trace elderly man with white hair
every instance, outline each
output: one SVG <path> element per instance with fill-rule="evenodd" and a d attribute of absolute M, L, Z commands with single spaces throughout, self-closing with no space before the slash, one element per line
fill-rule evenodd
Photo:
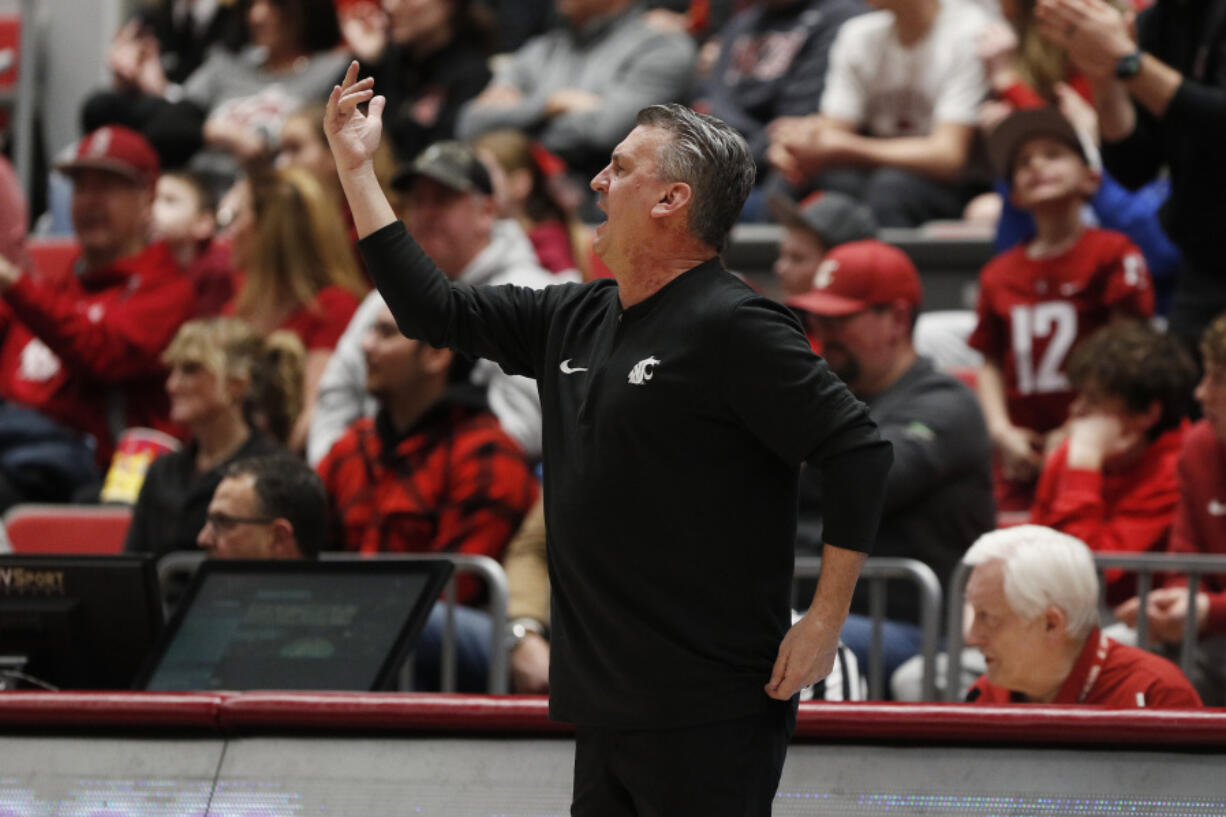
<path fill-rule="evenodd" d="M 1026 525 L 990 532 L 977 539 L 962 560 L 974 567 L 966 588 L 966 600 L 974 612 L 966 643 L 981 650 L 987 670 L 971 688 L 966 700 L 979 703 L 1029 702 L 1067 704 L 1095 704 L 1121 708 L 1146 707 L 1171 708 L 1201 706 L 1201 700 L 1190 683 L 1173 663 L 1143 650 L 1115 642 L 1098 629 L 1098 580 L 1090 549 L 1078 539 L 1045 527 Z"/>

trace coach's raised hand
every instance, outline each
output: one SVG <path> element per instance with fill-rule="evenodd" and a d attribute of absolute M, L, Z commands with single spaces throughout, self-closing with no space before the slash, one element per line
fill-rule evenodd
<path fill-rule="evenodd" d="M 350 65 L 340 86 L 335 86 L 329 98 L 324 117 L 324 131 L 336 162 L 338 173 L 352 213 L 359 237 L 364 237 L 393 222 L 396 217 L 379 184 L 374 172 L 372 158 L 380 142 L 382 129 L 382 114 L 386 101 L 384 97 L 374 95 L 372 78 L 357 79 L 359 64 L 355 59 Z M 357 107 L 368 100 L 369 104 L 365 114 Z"/>

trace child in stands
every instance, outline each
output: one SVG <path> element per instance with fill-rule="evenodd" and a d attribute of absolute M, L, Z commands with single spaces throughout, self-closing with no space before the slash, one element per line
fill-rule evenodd
<path fill-rule="evenodd" d="M 152 211 L 154 239 L 165 241 L 181 267 L 192 279 L 196 294 L 194 317 L 207 317 L 217 315 L 234 294 L 234 277 L 229 248 L 214 239 L 217 229 L 215 194 L 200 177 L 185 171 L 163 173 L 158 179 Z"/>
<path fill-rule="evenodd" d="M 1039 108 L 1014 112 L 989 137 L 989 151 L 1000 172 L 1013 182 L 1012 201 L 1035 217 L 1037 232 L 1032 240 L 997 256 L 981 271 L 977 325 L 968 342 L 985 356 L 978 377 L 979 395 L 997 454 L 997 499 L 1000 510 L 1027 509 L 1045 453 L 1059 444 L 1074 394 L 1065 372 L 1066 358 L 1073 346 L 1118 315 L 1147 319 L 1153 313 L 1154 296 L 1143 255 L 1123 234 L 1084 226 L 1080 208 L 1094 192 L 1100 179 L 1095 152 L 1055 108 Z"/>

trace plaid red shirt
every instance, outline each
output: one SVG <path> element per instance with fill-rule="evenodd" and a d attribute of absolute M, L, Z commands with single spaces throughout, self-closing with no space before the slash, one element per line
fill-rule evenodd
<path fill-rule="evenodd" d="M 485 555 L 497 560 L 536 499 L 538 487 L 523 453 L 490 412 L 444 399 L 434 406 L 409 432 L 397 438 L 385 414 L 359 420 L 350 426 L 317 468 L 329 495 L 334 523 L 338 525 L 345 550 L 364 552 L 453 552 Z M 460 577 L 456 595 L 462 603 L 478 602 L 483 590 L 478 579 Z"/>

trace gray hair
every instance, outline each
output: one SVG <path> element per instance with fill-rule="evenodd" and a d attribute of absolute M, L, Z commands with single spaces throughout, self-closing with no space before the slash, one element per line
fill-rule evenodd
<path fill-rule="evenodd" d="M 961 560 L 968 565 L 980 565 L 995 561 L 1002 562 L 1005 600 L 1012 611 L 1026 621 L 1038 618 L 1050 604 L 1063 610 L 1068 619 L 1068 632 L 1072 638 L 1085 638 L 1098 623 L 1098 579 L 1091 551 L 1081 540 L 1050 528 L 1034 525 L 1021 525 L 985 533 L 970 547 Z"/>
<path fill-rule="evenodd" d="M 667 182 L 679 181 L 689 184 L 693 195 L 688 214 L 688 228 L 694 236 L 720 252 L 725 249 L 728 236 L 756 179 L 756 166 L 746 141 L 738 132 L 719 119 L 698 113 L 683 105 L 672 103 L 646 107 L 639 111 L 635 124 L 667 130 L 673 138 L 661 147 L 658 157 L 658 175 Z"/>

